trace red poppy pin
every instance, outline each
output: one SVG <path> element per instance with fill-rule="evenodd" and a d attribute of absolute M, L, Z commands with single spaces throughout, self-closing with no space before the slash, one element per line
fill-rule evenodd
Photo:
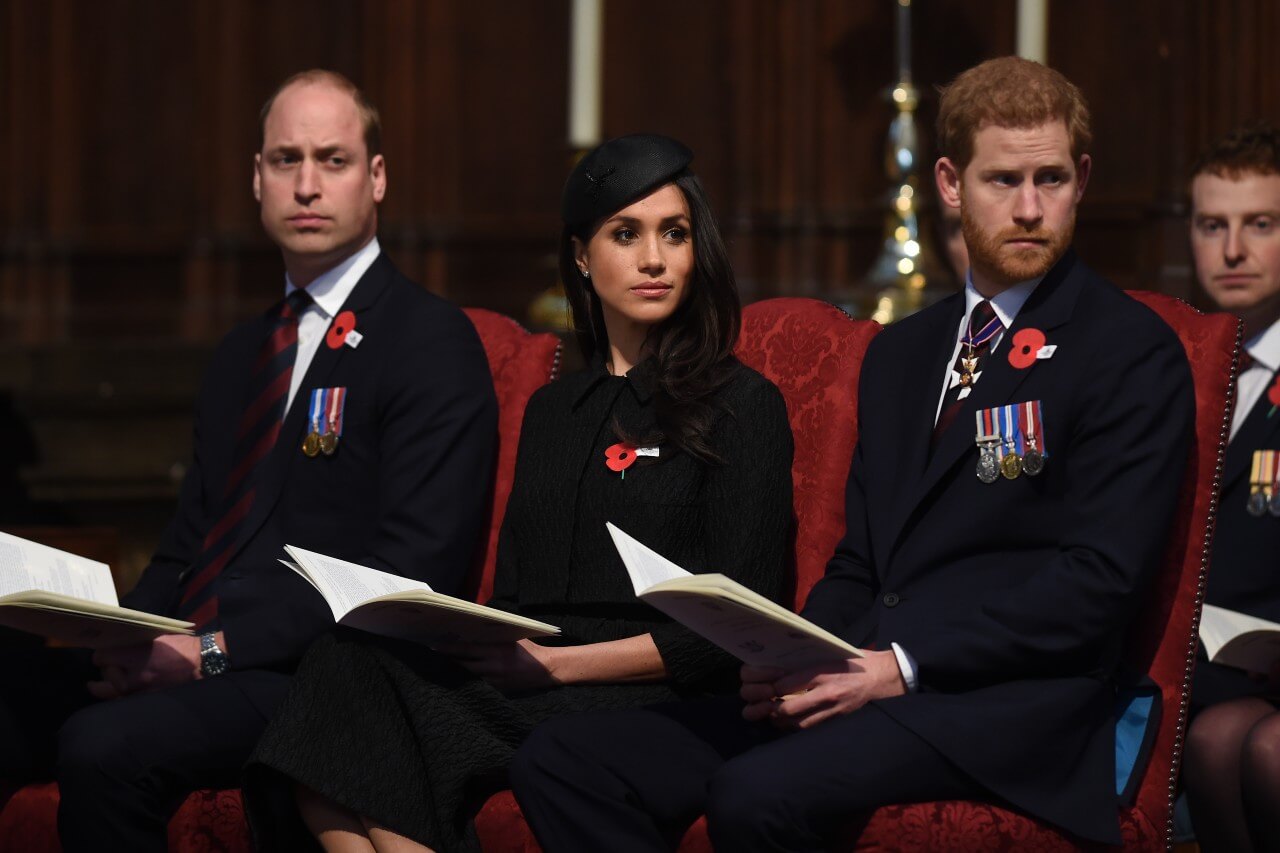
<path fill-rule="evenodd" d="M 326 345 L 332 349 L 338 349 L 347 341 L 348 335 L 354 331 L 356 324 L 355 314 L 350 310 L 340 312 L 334 320 L 326 336 Z"/>
<path fill-rule="evenodd" d="M 1272 407 L 1268 414 L 1268 418 L 1272 416 L 1280 405 L 1280 373 L 1278 373 L 1267 392 L 1268 400 L 1272 403 Z"/>
<path fill-rule="evenodd" d="M 1037 359 L 1039 350 L 1046 344 L 1046 338 L 1043 332 L 1034 328 L 1025 328 L 1014 334 L 1011 347 L 1007 357 L 1009 362 L 1015 369 L 1024 369 L 1033 365 Z"/>
<path fill-rule="evenodd" d="M 635 445 L 623 442 L 619 442 L 606 449 L 605 454 L 607 467 L 612 471 L 621 473 L 623 479 L 625 479 L 625 471 L 634 464 L 637 457 Z"/>

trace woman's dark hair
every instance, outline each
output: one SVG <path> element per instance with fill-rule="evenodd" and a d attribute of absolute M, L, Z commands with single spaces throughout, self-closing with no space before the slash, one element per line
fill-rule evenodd
<path fill-rule="evenodd" d="M 645 349 L 653 360 L 654 388 L 653 398 L 655 419 L 662 436 L 685 452 L 704 461 L 720 461 L 708 439 L 715 413 L 714 394 L 730 380 L 734 364 L 732 353 L 739 334 L 741 308 L 733 270 L 715 218 L 699 179 L 687 168 L 673 179 L 689 206 L 694 257 L 694 269 L 686 297 L 670 317 L 650 329 Z M 585 360 L 609 356 L 609 344 L 601 304 L 576 264 L 573 237 L 587 243 L 601 224 L 597 222 L 578 234 L 565 227 L 561 234 L 559 258 L 560 273 L 572 311 L 575 334 Z M 657 437 L 619 436 L 637 443 L 649 443 Z"/>

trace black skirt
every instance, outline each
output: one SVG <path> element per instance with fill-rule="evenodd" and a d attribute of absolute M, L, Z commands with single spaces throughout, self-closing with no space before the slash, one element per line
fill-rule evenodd
<path fill-rule="evenodd" d="M 381 825 L 441 852 L 479 850 L 473 819 L 490 795 L 507 787 L 506 770 L 517 748 L 539 722 L 564 713 L 635 707 L 682 698 L 666 684 L 570 686 L 509 696 L 446 657 L 418 645 L 338 628 L 317 642 L 303 659 L 291 689 L 247 765 L 244 783 L 245 804 L 257 846 L 264 850 L 319 849 L 297 812 L 293 792 L 297 782 Z"/>

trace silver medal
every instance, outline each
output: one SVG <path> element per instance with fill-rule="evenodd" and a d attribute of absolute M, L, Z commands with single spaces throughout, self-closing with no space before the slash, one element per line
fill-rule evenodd
<path fill-rule="evenodd" d="M 1044 456 L 1037 450 L 1030 448 L 1022 458 L 1022 469 L 1025 474 L 1033 477 L 1038 475 L 1044 470 Z"/>
<path fill-rule="evenodd" d="M 1000 476 L 1000 465 L 993 446 L 988 445 L 981 448 L 980 456 L 977 464 L 976 473 L 979 480 L 984 483 L 989 484 L 996 482 Z"/>
<path fill-rule="evenodd" d="M 1250 515 L 1259 517 L 1265 514 L 1269 503 L 1266 497 L 1260 491 L 1250 494 L 1246 508 Z"/>

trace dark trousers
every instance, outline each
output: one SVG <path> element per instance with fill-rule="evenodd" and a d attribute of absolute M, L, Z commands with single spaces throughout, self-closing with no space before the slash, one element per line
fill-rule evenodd
<path fill-rule="evenodd" d="M 780 735 L 768 726 L 743 722 L 737 698 L 661 706 L 633 711 L 568 716 L 541 725 L 519 751 L 511 768 L 511 780 L 517 798 L 537 838 L 548 853 L 571 851 L 657 851 L 674 849 L 688 826 L 705 811 L 714 848 L 728 851 L 820 851 L 859 828 L 860 822 L 881 805 L 947 799 L 989 798 L 981 788 L 924 741 L 872 705 L 804 731 Z"/>
<path fill-rule="evenodd" d="M 98 676 L 84 651 L 46 648 L 7 637 L 0 654 L 0 776 L 14 782 L 56 778 L 61 794 L 58 822 L 63 849 L 71 853 L 82 850 L 165 851 L 167 822 L 192 790 L 238 786 L 240 771 L 268 720 L 266 711 L 284 695 L 288 678 L 272 673 L 234 673 L 114 700 L 94 701 L 83 688 L 84 681 Z"/>

